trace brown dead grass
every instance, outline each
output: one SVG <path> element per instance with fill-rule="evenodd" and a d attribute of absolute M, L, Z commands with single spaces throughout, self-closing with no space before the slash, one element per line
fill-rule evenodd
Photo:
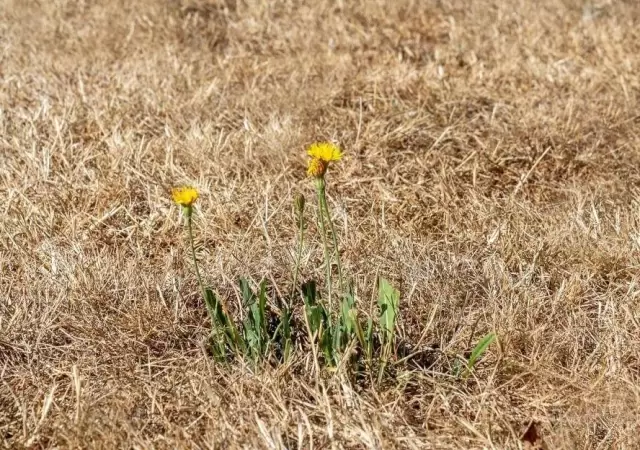
<path fill-rule="evenodd" d="M 640 139 L 639 134 L 640 8 L 635 1 L 612 2 L 484 0 L 417 1 L 105 0 L 71 1 L 6 0 L 0 3 L 0 191 L 3 201 L 0 219 L 0 443 L 12 448 L 515 448 L 532 420 L 549 448 L 637 448 L 640 398 L 640 276 Z M 295 234 L 290 200 L 296 192 L 314 195 L 303 169 L 303 147 L 316 139 L 335 139 L 349 155 L 330 175 L 330 199 L 341 235 L 345 272 L 356 281 L 365 312 L 377 273 L 390 278 L 403 292 L 401 332 L 405 339 L 440 349 L 432 369 L 399 374 L 396 382 L 363 389 L 337 374 L 315 384 L 309 359 L 301 354 L 290 366 L 253 371 L 239 363 L 226 368 L 213 363 L 203 350 L 207 321 L 184 247 L 177 209 L 169 203 L 168 186 L 191 181 L 203 191 L 196 218 L 206 279 L 236 305 L 235 278 L 269 279 L 280 290 L 289 290 Z M 462 382 L 447 375 L 448 364 L 491 329 L 500 336 L 472 380 Z M 312 229 L 304 257 L 303 276 L 322 278 L 317 233 Z"/>

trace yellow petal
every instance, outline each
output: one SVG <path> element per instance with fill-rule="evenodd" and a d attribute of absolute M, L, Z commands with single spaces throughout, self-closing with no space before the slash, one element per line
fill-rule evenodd
<path fill-rule="evenodd" d="M 309 146 L 307 150 L 308 155 L 314 158 L 319 159 L 325 162 L 337 161 L 342 158 L 342 153 L 339 147 L 331 143 L 327 142 L 318 142 L 320 143 L 315 143 Z"/>
<path fill-rule="evenodd" d="M 180 186 L 182 187 L 177 187 L 172 190 L 172 198 L 174 202 L 180 205 L 185 207 L 189 207 L 193 205 L 198 198 L 199 195 L 197 190 L 195 188 L 188 186 Z"/>

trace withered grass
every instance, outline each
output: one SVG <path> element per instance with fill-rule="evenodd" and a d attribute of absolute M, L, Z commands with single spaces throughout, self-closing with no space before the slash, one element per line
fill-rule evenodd
<path fill-rule="evenodd" d="M 398 0 L 55 1 L 3 0 L 0 5 L 0 441 L 5 448 L 518 448 L 531 421 L 549 448 L 636 448 L 638 442 L 640 395 L 640 115 L 640 6 L 636 1 Z M 292 202 L 297 192 L 313 198 L 313 183 L 305 178 L 304 147 L 317 139 L 338 142 L 347 156 L 329 172 L 329 202 L 340 237 L 344 275 L 355 280 L 362 312 L 369 312 L 378 274 L 402 290 L 400 337 L 432 351 L 430 367 L 407 369 L 383 384 L 356 384 L 341 373 L 315 378 L 312 356 L 300 352 L 285 366 L 219 365 L 206 354 L 207 319 L 191 267 L 177 209 L 168 198 L 171 185 L 193 182 L 201 192 L 194 217 L 204 277 L 238 310 L 237 276 L 265 279 L 283 296 L 289 291 L 295 255 L 296 222 Z M 499 337 L 467 381 L 452 377 L 452 363 L 491 330 Z M 302 255 L 300 279 L 323 278 L 320 236 L 311 219 Z"/>

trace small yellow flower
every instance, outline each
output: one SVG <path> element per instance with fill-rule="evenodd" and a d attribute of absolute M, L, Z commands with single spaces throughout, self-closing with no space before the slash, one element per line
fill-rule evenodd
<path fill-rule="evenodd" d="M 327 169 L 328 163 L 323 160 L 316 158 L 314 158 L 309 161 L 307 171 L 308 176 L 313 177 L 320 178 L 324 177 Z"/>
<path fill-rule="evenodd" d="M 177 188 L 172 189 L 172 198 L 174 202 L 182 206 L 187 208 L 191 207 L 196 200 L 197 200 L 199 195 L 197 190 L 195 188 L 188 186 L 175 187 Z"/>
<path fill-rule="evenodd" d="M 342 153 L 339 147 L 331 143 L 325 142 L 315 143 L 309 146 L 307 150 L 308 155 L 312 157 L 308 164 L 307 173 L 309 176 L 317 178 L 323 178 L 330 162 L 335 161 L 339 161 L 342 157 Z"/>
<path fill-rule="evenodd" d="M 309 146 L 307 150 L 308 155 L 315 159 L 319 159 L 327 163 L 334 161 L 339 161 L 342 157 L 342 153 L 339 147 L 331 143 L 325 142 L 321 142 L 319 143 L 315 143 Z"/>

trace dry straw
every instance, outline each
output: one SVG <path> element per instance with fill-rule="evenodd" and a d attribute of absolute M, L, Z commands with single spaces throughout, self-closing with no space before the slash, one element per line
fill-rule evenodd
<path fill-rule="evenodd" d="M 469 448 L 525 448 L 540 437 L 549 449 L 637 448 L 640 425 L 639 236 L 640 142 L 638 112 L 640 97 L 640 6 L 637 1 L 517 0 L 432 1 L 232 0 L 44 1 L 4 0 L 0 2 L 0 199 L 0 448 Z M 326 167 L 327 199 L 337 229 L 345 288 L 339 290 L 334 257 L 334 322 L 338 322 L 344 296 L 352 288 L 365 343 L 370 318 L 374 330 L 379 324 L 377 274 L 386 276 L 401 293 L 397 340 L 388 365 L 395 377 L 378 384 L 376 370 L 351 380 L 345 367 L 328 374 L 320 348 L 318 371 L 307 348 L 293 346 L 286 364 L 243 357 L 223 364 L 211 356 L 210 318 L 203 313 L 184 221 L 184 244 L 164 189 L 176 180 L 197 180 L 201 196 L 193 206 L 193 231 L 202 281 L 212 282 L 242 334 L 249 315 L 243 292 L 260 314 L 260 280 L 267 279 L 266 313 L 280 317 L 284 300 L 291 300 L 293 328 L 305 322 L 301 285 L 316 279 L 318 302 L 326 306 L 324 249 L 317 225 L 316 181 L 293 169 L 316 136 L 328 137 L 345 150 L 345 158 Z M 292 286 L 299 221 L 290 220 L 291 191 L 306 194 L 304 241 L 295 290 Z M 479 355 L 494 330 L 498 336 L 478 360 Z M 291 339 L 308 344 L 307 329 Z M 246 277 L 250 289 L 242 289 L 236 277 Z M 278 356 L 278 341 L 267 350 Z"/>

